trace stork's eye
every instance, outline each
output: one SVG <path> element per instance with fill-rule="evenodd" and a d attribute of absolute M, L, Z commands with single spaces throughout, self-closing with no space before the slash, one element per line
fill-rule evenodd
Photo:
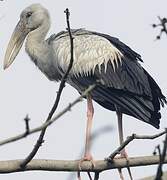
<path fill-rule="evenodd" d="M 27 18 L 29 18 L 32 14 L 32 12 L 27 12 L 26 17 Z"/>

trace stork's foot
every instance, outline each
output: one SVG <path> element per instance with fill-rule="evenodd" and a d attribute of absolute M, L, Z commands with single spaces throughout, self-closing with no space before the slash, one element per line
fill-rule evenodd
<path fill-rule="evenodd" d="M 119 154 L 119 155 L 114 157 L 114 159 L 120 159 L 124 158 L 127 160 L 127 164 L 129 160 L 128 158 L 128 155 L 125 150 L 126 149 L 122 149 Z M 119 175 L 121 180 L 124 180 L 123 173 L 122 174 L 122 169 L 120 168 L 118 169 Z M 132 175 L 130 168 L 131 167 L 127 167 L 127 169 L 129 174 L 130 180 L 133 180 Z M 112 162 L 112 160 L 110 157 L 108 158 L 105 159 L 109 162 Z"/>
<path fill-rule="evenodd" d="M 128 163 L 128 155 L 125 150 L 126 149 L 124 149 L 120 151 L 120 156 L 118 157 L 116 157 L 113 159 L 124 158 L 127 160 Z M 124 180 L 123 173 L 122 174 L 122 169 L 120 169 L 122 168 L 118 169 L 119 175 L 121 180 Z M 130 168 L 131 167 L 127 167 L 128 172 L 129 174 L 130 180 L 133 180 L 132 174 Z"/>
<path fill-rule="evenodd" d="M 80 170 L 82 170 L 81 166 L 82 162 L 86 161 L 90 161 L 92 165 L 92 170 L 95 166 L 95 163 L 91 154 L 89 154 L 85 155 L 80 161 L 79 159 L 79 163 L 78 166 Z"/>
<path fill-rule="evenodd" d="M 86 161 L 90 161 L 92 165 L 92 170 L 95 166 L 95 163 L 91 154 L 89 154 L 85 155 L 82 159 L 79 160 L 79 164 L 78 165 L 79 171 L 77 172 L 77 176 L 78 180 L 81 180 L 81 176 L 80 171 L 82 170 L 81 166 L 82 162 Z M 90 177 L 90 173 L 88 173 L 89 179 L 92 180 L 91 175 Z"/>
<path fill-rule="evenodd" d="M 79 170 L 77 173 L 77 179 L 80 180 L 81 180 L 81 175 Z"/>
<path fill-rule="evenodd" d="M 125 150 L 124 148 L 123 150 L 121 150 L 119 154 L 117 154 L 119 155 L 113 158 L 115 159 L 119 159 L 126 158 L 124 159 L 128 160 L 128 155 Z"/>

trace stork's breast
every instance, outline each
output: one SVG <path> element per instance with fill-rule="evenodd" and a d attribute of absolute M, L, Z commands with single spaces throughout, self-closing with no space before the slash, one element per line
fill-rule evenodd
<path fill-rule="evenodd" d="M 118 67 L 122 60 L 122 53 L 113 45 L 106 39 L 100 36 L 96 35 L 92 35 L 88 34 L 90 35 L 82 35 L 74 36 L 74 50 L 73 48 L 74 56 L 74 61 L 73 66 L 71 72 L 72 75 L 89 75 L 89 73 L 94 73 L 94 71 L 97 65 L 99 68 L 99 72 L 101 69 L 101 65 L 104 64 L 106 69 L 108 61 L 111 61 L 112 64 L 114 69 Z M 69 36 L 67 36 L 54 41 L 53 46 L 55 61 L 54 60 L 55 66 L 56 66 L 60 67 L 64 72 L 67 70 L 71 57 L 71 49 L 70 40 Z"/>

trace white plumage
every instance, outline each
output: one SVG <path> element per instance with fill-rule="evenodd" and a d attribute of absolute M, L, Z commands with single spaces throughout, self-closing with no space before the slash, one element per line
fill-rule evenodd
<path fill-rule="evenodd" d="M 106 71 L 108 62 L 110 61 L 114 69 L 118 67 L 122 60 L 121 57 L 123 56 L 121 52 L 115 47 L 106 39 L 102 37 L 95 35 L 83 34 L 83 32 L 88 32 L 85 30 L 81 30 L 80 34 L 74 35 L 76 34 L 73 35 L 74 39 L 74 60 L 72 69 L 70 72 L 71 75 L 76 75 L 74 76 L 83 75 L 88 75 L 92 73 L 93 73 L 97 65 L 100 72 L 101 70 L 101 66 L 103 63 L 105 67 L 105 71 Z M 52 41 L 53 50 L 55 55 L 54 56 L 55 58 L 53 64 L 55 64 L 55 67 L 59 66 L 65 73 L 67 69 L 70 61 L 71 56 L 70 53 L 70 41 L 69 36 L 61 36 Z"/>

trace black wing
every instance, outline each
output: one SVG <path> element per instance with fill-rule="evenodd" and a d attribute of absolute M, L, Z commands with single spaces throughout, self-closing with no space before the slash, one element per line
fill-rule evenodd
<path fill-rule="evenodd" d="M 115 111 L 115 104 L 121 111 L 121 112 L 132 116 L 136 118 L 146 122 L 152 125 L 157 128 L 159 128 L 159 124 L 161 116 L 159 111 L 160 109 L 160 102 L 162 105 L 167 102 L 161 91 L 159 87 L 152 77 L 145 71 L 139 63 L 138 60 L 142 60 L 141 59 L 140 55 L 135 52 L 126 45 L 120 41 L 116 38 L 111 37 L 107 35 L 96 33 L 96 35 L 100 35 L 108 40 L 116 47 L 121 51 L 124 56 L 122 58 L 122 62 L 119 67 L 114 70 L 112 65 L 109 60 L 106 72 L 103 64 L 101 67 L 101 71 L 99 71 L 98 65 L 95 70 L 95 71 L 92 75 L 86 76 L 75 77 L 71 78 L 71 85 L 73 86 L 80 92 L 91 84 L 92 84 L 100 80 L 97 86 L 91 93 L 93 99 L 98 103 L 104 107 L 110 110 Z"/>
<path fill-rule="evenodd" d="M 123 54 L 125 55 L 130 59 L 134 61 L 134 60 L 138 60 L 142 62 L 144 61 L 142 60 L 140 55 L 141 54 L 139 54 L 134 51 L 128 46 L 119 40 L 118 38 L 110 36 L 110 35 L 100 33 L 94 32 L 91 33 L 97 35 L 98 35 L 103 37 L 110 41 L 110 43 L 120 50 L 122 53 Z"/>

